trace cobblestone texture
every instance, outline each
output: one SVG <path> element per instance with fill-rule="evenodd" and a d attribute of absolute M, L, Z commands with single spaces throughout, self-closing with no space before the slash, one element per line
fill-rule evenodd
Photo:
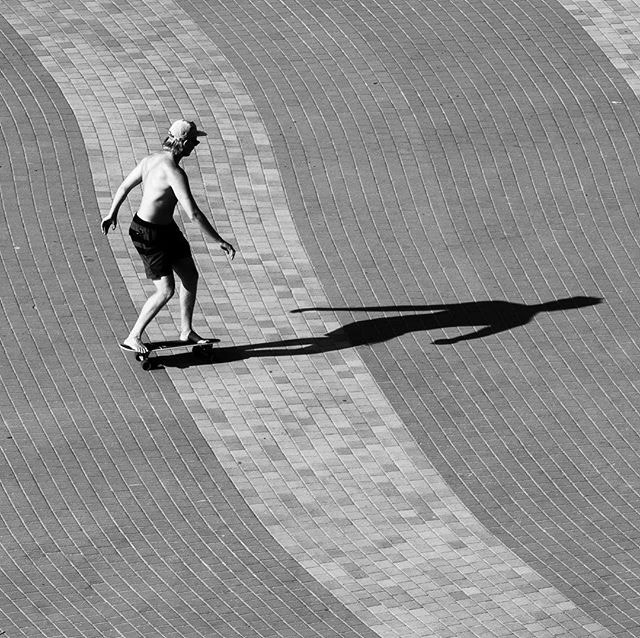
<path fill-rule="evenodd" d="M 24 1 L 6 6 L 0 24 L 3 79 L 0 127 L 6 157 L 1 175 L 3 288 L 0 469 L 0 628 L 10 636 L 583 636 L 638 635 L 637 313 L 637 103 L 632 76 L 636 9 L 627 5 L 623 28 L 603 3 L 506 2 L 316 2 Z M 210 134 L 186 164 L 198 199 L 211 209 L 217 228 L 241 249 L 233 265 L 186 224 L 203 278 L 198 309 L 200 327 L 223 339 L 214 361 L 199 361 L 189 354 L 162 358 L 166 371 L 141 372 L 116 344 L 150 289 L 125 233 L 135 198 L 108 242 L 99 235 L 99 220 L 123 174 L 159 142 L 169 121 L 180 115 L 196 119 Z M 174 305 L 149 329 L 151 339 L 176 335 Z M 482 339 L 455 342 L 455 337 L 492 324 Z M 563 310 L 540 304 L 557 299 L 572 299 Z M 578 308 L 577 294 L 604 298 Z"/>

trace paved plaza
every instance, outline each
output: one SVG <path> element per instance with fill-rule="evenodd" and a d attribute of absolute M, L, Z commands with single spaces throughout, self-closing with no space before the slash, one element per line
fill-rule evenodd
<path fill-rule="evenodd" d="M 10 638 L 415 638 L 640 636 L 640 301 L 640 0 L 1 0 L 0 60 L 0 635 Z M 116 230 L 104 238 L 99 225 L 123 176 L 146 154 L 158 149 L 171 120 L 192 119 L 209 134 L 184 163 L 197 201 L 239 253 L 233 263 L 179 214 L 201 274 L 195 329 L 221 339 L 209 357 L 169 352 L 148 372 L 118 347 L 152 289 L 126 231 L 141 194 L 133 191 Z M 174 339 L 179 329 L 178 304 L 173 299 L 148 329 L 149 340 Z"/>

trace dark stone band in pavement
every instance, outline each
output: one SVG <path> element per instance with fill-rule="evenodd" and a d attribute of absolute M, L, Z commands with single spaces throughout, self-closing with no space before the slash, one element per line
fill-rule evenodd
<path fill-rule="evenodd" d="M 135 312 L 107 241 L 97 241 L 99 213 L 83 140 L 75 116 L 53 80 L 4 18 L 0 18 L 0 144 L 3 158 L 0 174 L 0 277 L 3 281 L 0 309 L 0 632 L 9 637 L 30 636 L 65 638 L 96 636 L 318 636 L 375 636 L 282 550 L 256 519 L 215 458 L 167 376 L 135 372 L 118 349 L 118 333 Z"/>
<path fill-rule="evenodd" d="M 363 335 L 359 352 L 428 457 L 475 515 L 499 538 L 590 615 L 618 635 L 636 636 L 640 630 L 640 558 L 637 491 L 640 485 L 637 416 L 638 252 L 640 183 L 637 158 L 639 100 L 576 20 L 553 0 L 492 0 L 487 2 L 290 0 L 265 3 L 180 0 L 180 4 L 219 46 L 245 82 L 267 126 L 300 233 L 339 319 L 345 322 L 377 317 L 376 332 Z M 487 324 L 497 333 L 455 342 Z M 565 299 L 564 309 L 553 312 L 536 304 Z M 603 303 L 579 307 L 583 295 L 603 298 Z"/>

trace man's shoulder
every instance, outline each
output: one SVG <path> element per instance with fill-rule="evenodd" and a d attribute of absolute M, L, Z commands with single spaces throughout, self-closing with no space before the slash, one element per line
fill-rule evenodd
<path fill-rule="evenodd" d="M 141 162 L 148 163 L 156 164 L 167 163 L 174 164 L 172 157 L 168 154 L 164 152 L 155 152 L 146 156 Z"/>
<path fill-rule="evenodd" d="M 182 169 L 178 166 L 176 164 L 171 156 L 166 153 L 160 152 L 162 153 L 153 153 L 147 156 L 140 162 L 140 166 L 145 173 L 164 173 L 168 175 L 179 173 L 183 173 Z"/>

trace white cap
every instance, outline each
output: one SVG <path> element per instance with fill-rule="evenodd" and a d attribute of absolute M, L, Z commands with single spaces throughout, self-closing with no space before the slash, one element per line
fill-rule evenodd
<path fill-rule="evenodd" d="M 206 133 L 197 129 L 197 127 L 194 122 L 184 120 L 184 118 L 173 122 L 169 130 L 169 135 L 176 140 L 183 141 L 191 137 L 204 136 Z"/>

